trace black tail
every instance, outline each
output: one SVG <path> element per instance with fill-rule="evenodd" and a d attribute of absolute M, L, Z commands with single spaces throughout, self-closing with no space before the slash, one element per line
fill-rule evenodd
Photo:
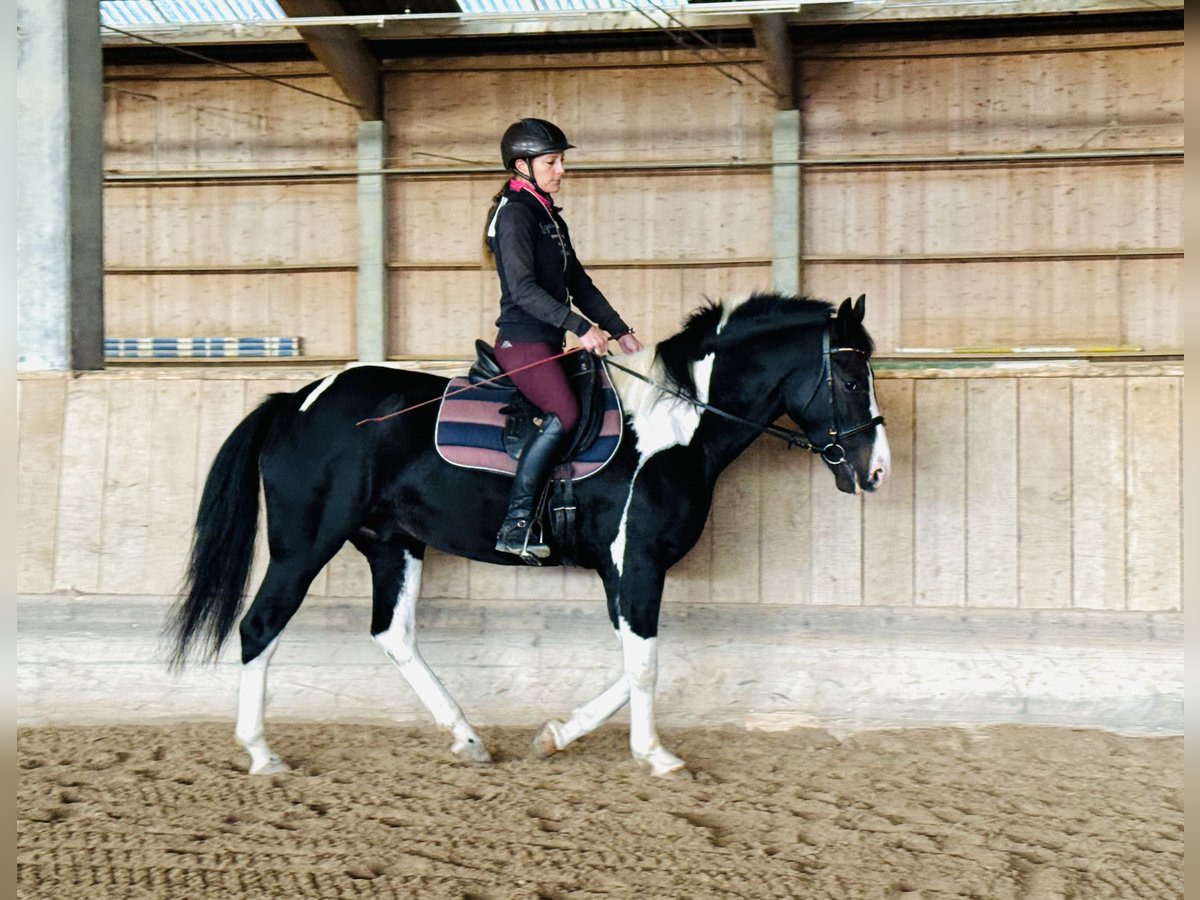
<path fill-rule="evenodd" d="M 269 429 L 278 414 L 295 403 L 295 394 L 281 393 L 270 395 L 234 429 L 221 447 L 207 477 L 196 520 L 187 574 L 180 596 L 170 612 L 165 632 L 171 642 L 170 665 L 174 670 L 184 667 L 191 644 L 198 639 L 204 642 L 204 659 L 214 661 L 237 621 L 254 556 L 259 500 L 259 457 Z"/>

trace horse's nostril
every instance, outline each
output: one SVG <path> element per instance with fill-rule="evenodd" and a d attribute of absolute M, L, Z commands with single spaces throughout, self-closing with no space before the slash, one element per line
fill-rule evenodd
<path fill-rule="evenodd" d="M 876 469 L 871 473 L 870 482 L 873 486 L 877 486 L 881 484 L 885 477 L 885 472 L 882 467 Z"/>

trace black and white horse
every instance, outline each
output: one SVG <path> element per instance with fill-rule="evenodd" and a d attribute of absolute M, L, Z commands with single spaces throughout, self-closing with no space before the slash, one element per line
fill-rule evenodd
<path fill-rule="evenodd" d="M 514 566 L 520 559 L 492 549 L 511 483 L 502 475 L 453 467 L 440 458 L 433 445 L 436 403 L 379 423 L 356 424 L 439 396 L 447 382 L 441 376 L 362 365 L 288 393 L 273 394 L 243 420 L 225 441 L 209 473 L 199 508 L 187 582 L 169 621 L 176 665 L 199 643 L 214 659 L 238 620 L 254 552 L 260 477 L 266 501 L 270 562 L 254 600 L 240 622 L 242 657 L 236 736 L 251 756 L 251 774 L 287 770 L 264 739 L 266 672 L 281 631 L 300 606 L 313 579 L 348 540 L 367 558 L 373 578 L 372 635 L 438 722 L 453 733 L 452 753 L 467 761 L 491 760 L 479 735 L 423 659 L 415 643 L 414 617 L 425 547 L 476 560 Z M 628 701 L 632 756 L 661 776 L 685 765 L 661 744 L 655 727 L 656 633 L 666 571 L 695 545 L 704 527 L 718 476 L 760 433 L 771 432 L 822 454 L 842 492 L 874 491 L 889 474 L 889 449 L 874 393 L 870 363 L 873 345 L 862 324 L 865 300 L 834 307 L 821 301 L 760 294 L 739 303 L 712 304 L 692 314 L 679 334 L 619 362 L 627 369 L 612 372 L 625 411 L 627 432 L 608 467 L 577 484 L 577 565 L 596 570 L 604 584 L 609 615 L 623 650 L 624 674 L 565 721 L 549 720 L 533 739 L 537 753 L 550 756 L 601 725 Z M 772 424 L 785 413 L 802 429 L 797 433 Z"/>

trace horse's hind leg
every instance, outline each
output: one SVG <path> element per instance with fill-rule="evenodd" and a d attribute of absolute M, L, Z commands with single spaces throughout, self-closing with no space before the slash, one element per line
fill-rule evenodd
<path fill-rule="evenodd" d="M 318 569 L 298 571 L 294 566 L 272 560 L 253 602 L 240 623 L 240 632 L 243 662 L 239 686 L 237 719 L 235 732 L 238 742 L 251 756 L 250 774 L 270 774 L 289 771 L 289 767 L 266 743 L 264 725 L 268 666 L 277 646 L 279 635 L 301 604 Z"/>
<path fill-rule="evenodd" d="M 566 722 L 552 719 L 543 724 L 533 739 L 533 751 L 538 756 L 544 758 L 564 749 L 578 739 L 594 731 L 606 722 L 630 700 L 630 689 L 628 677 L 624 674 L 597 697 L 573 710 L 571 715 Z M 608 578 L 605 582 L 610 617 L 615 629 L 618 619 L 618 578 Z M 619 642 L 622 638 L 618 629 L 617 637 Z"/>
<path fill-rule="evenodd" d="M 439 725 L 451 731 L 455 738 L 450 751 L 464 761 L 488 764 L 492 759 L 481 738 L 467 720 L 459 706 L 424 660 L 417 646 L 415 634 L 415 610 L 420 588 L 424 546 L 416 542 L 402 542 L 394 539 L 388 542 L 355 543 L 370 561 L 373 581 L 373 612 L 371 632 L 373 638 L 400 670 L 401 674 Z"/>

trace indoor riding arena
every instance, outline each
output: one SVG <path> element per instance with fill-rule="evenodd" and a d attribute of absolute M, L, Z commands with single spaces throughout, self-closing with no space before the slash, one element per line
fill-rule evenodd
<path fill-rule="evenodd" d="M 23 898 L 554 898 L 886 900 L 1158 900 L 1183 894 L 1183 2 L 956 0 L 802 3 L 746 0 L 18 0 L 18 244 L 17 895 Z M 433 411 L 396 392 L 369 402 L 356 384 L 418 384 L 436 400 L 495 338 L 502 285 L 483 245 L 491 204 L 506 182 L 500 135 L 529 116 L 557 124 L 570 140 L 557 204 L 588 275 L 647 348 L 627 356 L 613 340 L 607 376 L 620 400 L 614 461 L 546 507 L 547 565 L 454 542 L 473 529 L 494 535 L 513 479 L 433 456 Z M 290 528 L 330 540 L 289 609 L 265 606 L 271 645 L 248 651 L 249 602 L 274 602 L 280 567 L 309 565 L 280 538 Z M 194 653 L 176 667 L 182 594 L 244 564 L 242 535 L 254 562 L 221 607 L 203 606 Z M 237 455 L 241 507 L 223 506 L 217 485 Z M 804 326 L 749 319 L 764 310 L 817 310 Z M 370 553 L 403 545 L 398 590 Z M 324 531 L 334 511 L 363 507 L 379 499 L 345 531 Z M 289 477 L 268 476 L 282 457 L 308 461 Z M 204 637 L 229 633 L 216 661 L 204 658 Z"/>

